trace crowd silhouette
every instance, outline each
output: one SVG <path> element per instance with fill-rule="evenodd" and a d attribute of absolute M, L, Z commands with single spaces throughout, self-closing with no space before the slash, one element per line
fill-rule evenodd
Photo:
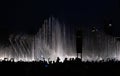
<path fill-rule="evenodd" d="M 6 76 L 4 75 L 10 76 L 8 75 L 13 76 L 78 76 L 76 75 L 81 76 L 90 76 L 88 75 L 96 76 L 101 75 L 99 76 L 107 75 L 107 76 L 109 75 L 114 76 L 118 75 L 118 76 L 120 75 L 119 71 L 120 67 L 120 61 L 118 61 L 114 59 L 109 59 L 105 61 L 104 60 L 98 61 L 81 61 L 81 59 L 79 58 L 71 58 L 69 59 L 65 58 L 63 62 L 61 62 L 59 56 L 56 61 L 40 61 L 42 60 L 38 61 L 27 62 L 21 61 L 15 62 L 13 58 L 10 60 L 9 60 L 6 58 L 0 62 L 0 74 L 1 72 L 0 76 Z"/>

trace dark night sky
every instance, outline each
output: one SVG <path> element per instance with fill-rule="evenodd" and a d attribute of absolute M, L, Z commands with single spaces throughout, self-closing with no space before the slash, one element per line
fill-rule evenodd
<path fill-rule="evenodd" d="M 120 16 L 120 5 L 118 0 L 77 0 L 79 1 L 71 0 L 59 0 L 61 1 L 55 0 L 42 0 L 44 1 L 38 0 L 27 0 L 29 1 L 21 0 L 3 0 L 1 1 L 0 2 L 0 30 L 1 38 L 3 38 L 7 37 L 9 33 L 21 32 L 30 33 L 34 33 L 42 23 L 44 19 L 48 18 L 49 16 L 53 16 L 57 17 L 61 20 L 68 24 L 72 24 L 85 26 L 94 25 L 99 26 L 99 27 L 106 23 L 112 23 L 114 28 L 113 31 L 115 31 L 120 32 L 119 30 L 120 26 L 119 20 Z"/>

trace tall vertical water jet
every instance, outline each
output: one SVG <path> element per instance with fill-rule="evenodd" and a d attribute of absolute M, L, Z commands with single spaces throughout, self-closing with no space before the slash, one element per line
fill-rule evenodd
<path fill-rule="evenodd" d="M 58 57 L 60 57 L 60 59 L 64 59 L 66 57 L 70 56 L 70 53 L 74 55 L 75 53 L 75 48 L 74 37 L 72 35 L 74 34 L 70 34 L 70 33 L 66 31 L 65 26 L 66 25 L 62 24 L 57 20 L 53 17 L 52 17 L 50 18 L 48 19 L 50 20 L 45 20 L 44 23 L 37 34 L 36 33 L 35 40 L 35 60 L 43 57 L 46 59 L 51 58 L 49 59 L 54 60 Z M 73 37 L 66 37 L 70 35 Z"/>
<path fill-rule="evenodd" d="M 120 50 L 119 51 L 120 46 L 120 44 L 119 46 L 120 41 L 119 41 L 114 37 L 106 34 L 102 31 L 98 30 L 97 31 L 88 29 L 88 31 L 84 31 L 83 46 L 83 56 L 84 60 L 88 60 L 92 61 L 90 60 L 96 60 L 94 61 L 103 59 L 105 60 L 109 58 L 111 59 L 115 59 L 114 58 L 119 60 L 119 55 L 120 53 L 118 53 Z"/>

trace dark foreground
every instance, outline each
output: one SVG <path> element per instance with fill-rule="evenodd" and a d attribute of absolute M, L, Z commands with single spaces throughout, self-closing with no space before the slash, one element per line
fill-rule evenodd
<path fill-rule="evenodd" d="M 67 60 L 67 59 L 62 63 L 63 62 L 59 62 L 59 58 L 56 62 L 51 62 L 50 60 L 49 65 L 46 61 L 32 62 L 18 62 L 4 61 L 0 62 L 0 76 L 106 76 L 104 75 L 109 76 L 120 76 L 120 62 L 118 61 L 111 60 L 109 61 L 103 62 L 105 61 L 95 62 L 81 62 L 81 60 L 79 59 L 75 59 Z"/>

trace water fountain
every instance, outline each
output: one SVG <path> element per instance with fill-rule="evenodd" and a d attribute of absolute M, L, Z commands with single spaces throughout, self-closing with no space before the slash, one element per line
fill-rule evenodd
<path fill-rule="evenodd" d="M 10 45 L 8 46 L 0 46 L 0 59 L 9 58 L 7 59 L 14 58 L 16 62 L 17 61 L 23 60 L 24 61 L 36 61 L 45 59 L 48 60 L 48 59 L 52 60 L 56 60 L 57 57 L 61 57 L 59 58 L 63 61 L 65 57 L 70 58 L 75 58 L 76 56 L 76 44 L 75 32 L 73 28 L 71 27 L 66 26 L 64 23 L 60 23 L 58 20 L 53 17 L 48 18 L 50 19 L 45 20 L 42 26 L 39 30 L 35 35 L 30 35 L 22 34 L 16 35 L 14 34 L 10 35 L 9 40 Z M 83 60 L 98 60 L 110 58 L 115 58 L 119 60 L 120 60 L 120 42 L 114 37 L 107 35 L 102 31 L 96 31 L 88 29 L 84 30 L 83 31 L 83 48 L 82 46 L 83 52 Z"/>
<path fill-rule="evenodd" d="M 31 61 L 35 60 L 33 61 L 41 60 L 45 59 L 56 60 L 57 56 L 58 58 L 59 56 L 62 61 L 65 57 L 69 58 L 70 57 L 74 57 L 76 53 L 75 48 L 76 50 L 75 43 L 74 34 L 70 33 L 67 32 L 65 24 L 60 23 L 58 20 L 53 17 L 51 17 L 47 20 L 44 20 L 44 22 L 42 26 L 37 33 L 38 34 L 33 35 L 29 36 L 31 35 L 22 35 L 24 34 L 14 35 L 14 34 L 9 37 L 10 46 L 8 47 L 6 47 L 0 49 L 5 51 L 1 51 L 1 55 L 0 56 L 3 58 L 1 59 L 6 58 L 14 58 L 16 62 L 17 61 L 21 61 L 19 60 L 27 61 Z M 6 51 L 4 50 L 7 49 Z"/>

